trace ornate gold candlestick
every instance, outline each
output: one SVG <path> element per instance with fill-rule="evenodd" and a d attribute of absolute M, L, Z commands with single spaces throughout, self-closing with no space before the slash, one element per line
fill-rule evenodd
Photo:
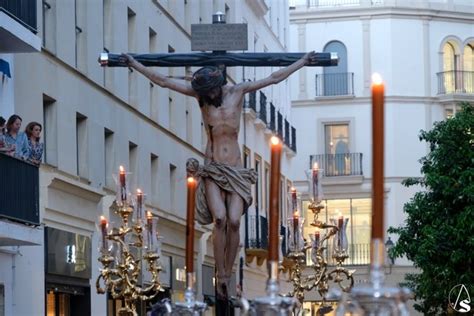
<path fill-rule="evenodd" d="M 157 245 L 156 227 L 152 215 L 149 211 L 144 224 L 140 214 L 143 206 L 143 194 L 139 190 L 135 210 L 128 202 L 126 194 L 125 175 L 121 173 L 120 186 L 120 197 L 116 203 L 114 212 L 122 218 L 120 227 L 114 227 L 108 233 L 106 219 L 101 217 L 102 246 L 100 250 L 101 255 L 98 259 L 103 266 L 96 281 L 97 293 L 102 294 L 108 293 L 115 299 L 123 299 L 125 304 L 119 311 L 119 315 L 130 316 L 137 315 L 135 303 L 140 300 L 149 300 L 155 297 L 161 289 L 159 278 L 159 273 L 162 269 L 159 263 L 159 256 L 155 249 Z M 150 284 L 146 287 L 139 284 L 139 280 L 142 274 L 142 266 L 144 262 L 152 277 Z M 133 225 L 129 222 L 134 210 L 137 215 Z M 138 254 L 134 255 L 129 247 L 138 247 Z M 110 241 L 114 244 L 115 254 L 108 246 Z M 143 236 L 146 232 L 145 245 Z"/>
<path fill-rule="evenodd" d="M 332 225 L 321 222 L 318 218 L 319 213 L 325 207 L 320 203 L 312 201 L 308 207 L 314 214 L 314 219 L 311 225 L 320 229 L 330 229 L 321 240 L 319 237 L 319 231 L 314 237 L 311 244 L 305 243 L 304 250 L 312 249 L 312 259 L 313 263 L 311 268 L 314 272 L 308 275 L 303 275 L 303 271 L 305 267 L 305 255 L 303 251 L 293 251 L 288 254 L 288 258 L 294 263 L 290 267 L 290 280 L 293 285 L 293 290 L 286 295 L 288 296 L 295 297 L 302 305 L 306 292 L 316 289 L 322 298 L 322 302 L 318 312 L 320 314 L 324 314 L 329 312 L 333 309 L 331 305 L 327 303 L 326 298 L 329 288 L 330 280 L 339 285 L 344 292 L 349 292 L 354 284 L 353 276 L 354 270 L 349 270 L 341 266 L 348 256 L 343 247 L 336 248 L 332 256 L 337 262 L 336 266 L 329 272 L 328 264 L 323 254 L 326 247 L 322 246 L 324 242 L 333 237 L 338 238 L 337 243 L 341 242 L 341 235 L 345 229 L 347 222 L 347 218 L 345 223 L 338 221 L 337 225 Z M 343 283 L 348 282 L 348 284 Z"/>

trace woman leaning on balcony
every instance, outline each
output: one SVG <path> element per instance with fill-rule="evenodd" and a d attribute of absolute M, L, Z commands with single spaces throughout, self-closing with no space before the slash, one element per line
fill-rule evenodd
<path fill-rule="evenodd" d="M 6 146 L 8 145 L 5 142 L 5 125 L 6 121 L 4 118 L 0 116 L 0 153 L 3 153 L 8 155 L 13 156 L 15 149 L 15 147 Z"/>
<path fill-rule="evenodd" d="M 38 166 L 41 162 L 43 151 L 43 143 L 40 143 L 40 135 L 42 131 L 42 124 L 33 121 L 28 124 L 25 129 L 25 132 L 27 136 L 30 153 L 28 159 L 28 161 Z"/>
<path fill-rule="evenodd" d="M 10 147 L 15 146 L 15 151 L 14 156 L 17 158 L 26 160 L 28 159 L 30 150 L 28 145 L 28 141 L 27 137 L 25 133 L 20 131 L 22 120 L 20 116 L 14 114 L 8 119 L 6 127 L 7 131 L 5 135 L 5 144 Z"/>

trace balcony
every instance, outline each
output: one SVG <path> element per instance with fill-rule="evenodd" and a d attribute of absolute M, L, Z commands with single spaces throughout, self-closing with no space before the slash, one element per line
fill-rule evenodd
<path fill-rule="evenodd" d="M 354 73 L 349 73 L 320 74 L 316 75 L 315 81 L 316 87 L 316 97 L 349 96 L 354 96 Z"/>
<path fill-rule="evenodd" d="M 15 221 L 36 225 L 40 225 L 39 214 L 39 171 L 38 167 L 6 155 L 0 155 L 0 178 L 4 182 L 0 191 L 0 217 L 9 219 Z"/>
<path fill-rule="evenodd" d="M 438 95 L 457 94 L 474 94 L 474 71 L 448 71 L 444 72 L 437 73 L 438 81 Z"/>
<path fill-rule="evenodd" d="M 245 241 L 246 249 L 246 259 L 247 263 L 251 263 L 254 258 L 257 258 L 257 265 L 262 265 L 264 261 L 267 257 L 268 241 L 268 222 L 266 217 L 260 216 L 253 216 L 247 215 L 246 226 L 247 224 L 246 231 Z"/>
<path fill-rule="evenodd" d="M 41 39 L 35 35 L 37 32 L 37 10 L 37 1 L 29 0 L 0 0 L 0 53 L 12 53 L 35 52 L 39 51 L 41 48 Z"/>
<path fill-rule="evenodd" d="M 40 225 L 39 208 L 39 171 L 37 167 L 20 160 L 4 155 L 0 154 L 0 178 L 3 182 L 0 192 L 0 246 L 17 246 L 40 245 L 44 237 L 43 230 L 39 227 L 32 228 L 31 225 L 36 226 Z"/>
<path fill-rule="evenodd" d="M 268 122 L 267 117 L 267 108 L 266 110 L 267 104 L 267 98 L 266 96 L 263 92 L 259 91 L 259 106 L 258 117 L 266 126 Z"/>
<path fill-rule="evenodd" d="M 362 153 L 346 153 L 342 154 L 328 154 L 310 155 L 310 169 L 316 161 L 320 168 L 324 170 L 323 172 L 325 177 L 350 176 L 363 176 L 362 163 Z"/>
<path fill-rule="evenodd" d="M 295 127 L 291 126 L 291 148 L 295 153 L 297 152 L 296 141 L 296 131 Z"/>

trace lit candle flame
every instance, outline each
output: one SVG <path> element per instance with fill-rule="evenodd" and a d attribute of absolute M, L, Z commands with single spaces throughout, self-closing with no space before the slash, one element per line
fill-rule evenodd
<path fill-rule="evenodd" d="M 280 139 L 278 138 L 279 137 L 273 136 L 272 135 L 271 140 L 272 145 L 279 145 L 280 143 Z"/>
<path fill-rule="evenodd" d="M 105 218 L 106 217 L 101 215 L 100 218 L 100 223 L 103 224 L 107 224 L 107 219 Z"/>
<path fill-rule="evenodd" d="M 375 85 L 381 85 L 383 82 L 383 80 L 380 74 L 376 73 L 373 73 L 372 76 L 372 84 Z"/>
<path fill-rule="evenodd" d="M 296 188 L 295 187 L 291 187 L 291 189 L 290 189 L 292 193 L 295 192 L 296 192 Z"/>
<path fill-rule="evenodd" d="M 119 169 L 120 173 L 125 173 L 125 170 L 123 166 L 119 166 Z"/>
<path fill-rule="evenodd" d="M 313 169 L 316 170 L 320 169 L 319 168 L 318 164 L 316 161 L 313 165 Z"/>
<path fill-rule="evenodd" d="M 141 190 L 139 189 L 137 189 L 137 194 L 140 195 L 138 194 L 143 194 Z"/>
<path fill-rule="evenodd" d="M 153 216 L 151 212 L 149 211 L 147 211 L 146 214 L 147 219 L 152 219 Z"/>
<path fill-rule="evenodd" d="M 188 177 L 187 180 L 188 184 L 191 184 L 195 182 L 195 179 L 192 177 Z"/>
<path fill-rule="evenodd" d="M 298 218 L 299 216 L 299 211 L 297 210 L 295 210 L 293 214 L 294 219 L 295 218 Z"/>

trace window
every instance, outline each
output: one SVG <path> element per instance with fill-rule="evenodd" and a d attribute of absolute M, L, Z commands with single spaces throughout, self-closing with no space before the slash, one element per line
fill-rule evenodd
<path fill-rule="evenodd" d="M 319 220 L 330 223 L 331 219 L 336 220 L 340 216 L 349 219 L 346 232 L 349 245 L 348 256 L 350 257 L 343 263 L 352 265 L 367 264 L 370 262 L 370 246 L 371 224 L 371 211 L 372 203 L 371 198 L 360 198 L 358 199 L 341 199 L 325 200 L 324 203 L 326 207 L 319 215 Z M 313 216 L 312 212 L 308 212 L 308 208 L 309 201 L 303 201 L 303 212 L 305 220 L 304 229 L 304 238 L 310 240 L 309 234 L 314 234 L 315 229 L 311 224 L 313 220 Z M 334 264 L 332 257 L 333 241 L 332 237 L 326 244 L 327 248 L 326 255 L 329 264 Z M 307 260 L 307 264 L 311 264 L 311 257 L 308 253 Z M 325 231 L 320 233 L 324 235 Z"/>
<path fill-rule="evenodd" d="M 57 122 L 56 101 L 52 98 L 46 95 L 43 95 L 43 120 L 44 124 L 43 128 L 44 150 L 44 162 L 53 166 L 57 166 L 58 145 L 57 134 Z"/>
<path fill-rule="evenodd" d="M 270 165 L 267 163 L 265 163 L 264 178 L 265 185 L 264 202 L 266 214 L 266 217 L 269 218 L 269 207 L 270 203 L 269 199 L 270 181 Z"/>
<path fill-rule="evenodd" d="M 244 168 L 250 168 L 250 149 L 249 149 L 245 146 L 244 145 L 243 152 L 243 164 Z"/>
<path fill-rule="evenodd" d="M 455 48 L 453 44 L 447 41 L 443 48 L 443 77 L 444 93 L 453 93 L 456 91 L 457 83 L 456 73 L 457 67 L 457 57 L 455 52 Z"/>
<path fill-rule="evenodd" d="M 104 173 L 105 185 L 109 188 L 115 189 L 114 181 L 113 180 L 112 175 L 114 172 L 115 167 L 114 146 L 114 132 L 104 127 Z"/>
<path fill-rule="evenodd" d="M 326 176 L 351 175 L 351 162 L 349 142 L 349 124 L 341 124 L 330 124 L 324 126 L 325 148 L 325 154 L 323 158 L 322 165 Z"/>
<path fill-rule="evenodd" d="M 169 100 L 168 106 L 169 110 L 169 130 L 175 133 L 176 133 L 175 120 L 175 111 L 173 102 L 175 97 L 175 92 L 171 90 L 168 90 L 169 96 L 168 100 Z M 174 67 L 169 67 L 168 70 L 168 74 L 170 78 L 174 77 L 175 72 Z M 168 53 L 173 53 L 176 51 L 175 50 L 172 46 L 168 45 Z"/>
<path fill-rule="evenodd" d="M 79 113 L 76 113 L 76 169 L 77 175 L 83 178 L 88 178 L 88 153 L 87 130 L 87 117 Z"/>
<path fill-rule="evenodd" d="M 150 200 L 152 203 L 157 204 L 159 199 L 158 200 L 159 188 L 159 163 L 158 156 L 152 153 L 150 156 L 151 174 L 151 183 Z"/>
<path fill-rule="evenodd" d="M 349 95 L 349 81 L 352 77 L 348 75 L 347 55 L 347 51 L 345 45 L 338 41 L 332 41 L 327 44 L 324 49 L 324 52 L 336 52 L 339 58 L 339 62 L 337 66 L 331 67 L 323 67 L 323 78 L 322 82 L 317 82 L 317 86 L 318 85 L 322 84 L 322 87 L 318 87 L 317 95 L 330 96 L 345 95 Z"/>
<path fill-rule="evenodd" d="M 169 185 L 170 191 L 170 211 L 175 211 L 175 206 L 176 180 L 177 182 L 176 174 L 177 170 L 176 172 L 177 167 L 172 164 L 169 165 L 170 183 L 170 187 Z"/>
<path fill-rule="evenodd" d="M 85 26 L 86 28 L 86 15 L 85 17 L 87 1 L 75 1 L 75 36 L 76 34 L 75 41 L 75 67 L 81 71 L 86 72 L 87 67 L 86 62 L 87 64 L 86 58 L 87 54 L 86 49 L 86 37 L 84 31 Z"/>
<path fill-rule="evenodd" d="M 474 93 L 474 43 L 470 43 L 472 44 L 468 44 L 464 47 L 463 58 L 463 75 L 464 91 L 467 93 Z"/>
<path fill-rule="evenodd" d="M 149 114 L 151 119 L 157 122 L 158 122 L 158 117 L 159 113 L 158 108 L 158 90 L 152 82 L 150 80 L 149 87 Z M 157 33 L 151 28 L 149 28 L 149 53 L 156 53 L 158 52 L 158 48 Z"/>
<path fill-rule="evenodd" d="M 137 166 L 138 160 L 138 147 L 135 143 L 131 142 L 129 142 L 129 162 L 130 182 L 130 191 L 135 189 L 137 188 L 138 180 L 138 173 L 137 175 L 138 168 L 138 164 Z"/>
<path fill-rule="evenodd" d="M 128 22 L 128 52 L 133 52 L 136 50 L 136 46 L 135 42 L 137 37 L 136 34 L 136 13 L 129 8 L 127 8 Z M 138 105 L 137 104 L 137 78 L 136 72 L 130 71 L 128 72 L 129 96 L 129 103 L 134 106 Z"/>
<path fill-rule="evenodd" d="M 261 209 L 261 159 L 259 156 L 255 155 L 255 165 L 254 170 L 256 171 L 257 175 L 257 179 L 255 185 L 255 199 L 254 201 L 255 205 L 256 215 L 259 216 L 259 212 Z"/>
<path fill-rule="evenodd" d="M 43 16 L 42 17 L 43 21 L 42 33 L 43 31 L 42 38 L 42 44 L 44 48 L 45 48 L 54 54 L 56 53 L 56 0 L 46 0 L 48 1 L 43 0 L 43 8 L 42 12 Z"/>
<path fill-rule="evenodd" d="M 206 130 L 204 126 L 204 124 L 201 120 L 201 147 L 203 152 L 207 151 L 206 150 L 207 142 L 207 134 Z"/>
<path fill-rule="evenodd" d="M 0 284 L 0 316 L 4 316 L 5 314 L 5 297 L 4 284 Z"/>

